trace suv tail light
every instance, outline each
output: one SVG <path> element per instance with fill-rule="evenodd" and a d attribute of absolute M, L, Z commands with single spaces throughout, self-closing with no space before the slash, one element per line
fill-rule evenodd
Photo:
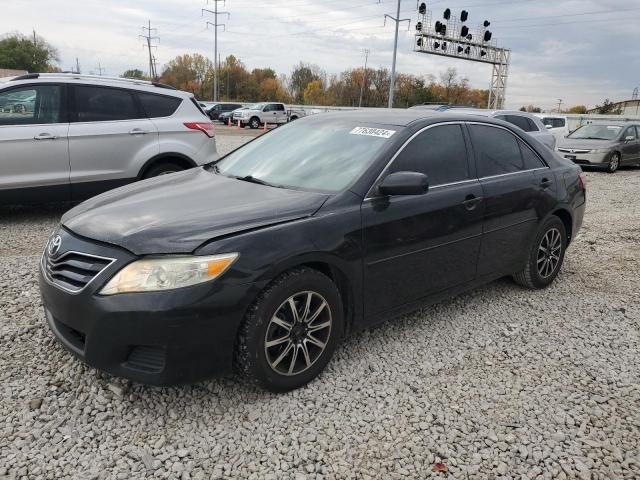
<path fill-rule="evenodd" d="M 183 125 L 189 129 L 198 130 L 202 132 L 210 138 L 214 138 L 214 127 L 213 123 L 209 122 L 188 122 Z"/>

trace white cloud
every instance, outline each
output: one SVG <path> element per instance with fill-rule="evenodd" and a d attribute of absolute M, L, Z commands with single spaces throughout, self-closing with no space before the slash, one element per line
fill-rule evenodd
<path fill-rule="evenodd" d="M 491 20 L 494 36 L 502 45 L 512 49 L 512 64 L 507 93 L 507 103 L 511 107 L 532 103 L 549 108 L 561 97 L 566 104 L 595 104 L 607 97 L 618 100 L 629 96 L 639 80 L 640 57 L 637 53 L 637 21 L 640 4 L 618 0 L 522 0 L 506 2 L 487 0 L 451 1 L 447 4 L 455 11 L 468 8 L 472 26 L 486 18 Z M 362 65 L 364 48 L 371 49 L 370 66 L 390 66 L 393 42 L 393 25 L 382 28 L 384 12 L 395 15 L 395 0 L 355 0 L 275 0 L 260 4 L 250 0 L 228 0 L 220 9 L 231 13 L 231 19 L 221 18 L 228 30 L 219 34 L 219 50 L 223 56 L 232 53 L 242 59 L 249 68 L 268 66 L 284 74 L 301 60 L 319 65 L 331 74 Z M 84 71 L 94 70 L 99 62 L 111 74 L 118 74 L 129 68 L 147 69 L 147 54 L 138 36 L 149 18 L 161 38 L 156 55 L 161 64 L 179 54 L 191 51 L 213 56 L 213 32 L 207 29 L 200 9 L 214 7 L 203 0 L 139 0 L 134 3 L 123 0 L 30 0 L 28 9 L 23 1 L 3 4 L 3 24 L 24 33 L 37 32 L 60 49 L 63 67 L 70 68 L 77 56 Z M 435 74 L 452 65 L 477 88 L 488 88 L 491 70 L 489 66 L 413 53 L 413 25 L 409 32 L 402 24 L 399 43 L 397 71 L 422 75 Z M 403 1 L 401 17 L 416 20 L 415 2 Z M 430 1 L 438 16 L 446 4 L 441 0 Z M 613 13 L 577 15 L 606 10 Z"/>

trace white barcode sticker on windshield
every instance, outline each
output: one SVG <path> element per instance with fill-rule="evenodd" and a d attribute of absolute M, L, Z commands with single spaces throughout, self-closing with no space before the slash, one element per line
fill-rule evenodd
<path fill-rule="evenodd" d="M 378 128 L 364 127 L 356 127 L 351 131 L 349 132 L 350 134 L 357 135 L 371 136 L 383 138 L 390 138 L 395 132 L 395 130 L 390 130 Z"/>

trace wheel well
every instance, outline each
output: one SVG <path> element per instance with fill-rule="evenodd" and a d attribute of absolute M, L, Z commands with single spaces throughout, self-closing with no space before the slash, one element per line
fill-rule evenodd
<path fill-rule="evenodd" d="M 323 262 L 308 262 L 297 266 L 300 267 L 307 267 L 319 271 L 331 279 L 336 285 L 341 295 L 343 302 L 343 310 L 345 321 L 345 334 L 347 334 L 351 329 L 353 325 L 354 313 L 354 296 L 351 285 L 346 275 L 338 269 L 327 263 Z"/>
<path fill-rule="evenodd" d="M 567 234 L 567 244 L 571 243 L 572 235 L 572 231 L 573 223 L 571 214 L 567 210 L 561 209 L 554 212 L 553 215 L 557 216 L 563 223 L 565 227 L 565 230 Z"/>
<path fill-rule="evenodd" d="M 147 171 L 154 166 L 161 164 L 168 163 L 173 163 L 181 166 L 182 168 L 187 169 L 196 166 L 195 162 L 188 158 L 177 154 L 172 154 L 168 155 L 164 155 L 160 157 L 155 157 L 146 162 L 140 171 L 139 178 L 143 178 Z"/>

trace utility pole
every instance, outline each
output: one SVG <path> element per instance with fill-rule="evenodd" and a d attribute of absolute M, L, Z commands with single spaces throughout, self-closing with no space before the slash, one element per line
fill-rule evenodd
<path fill-rule="evenodd" d="M 409 28 L 410 26 L 410 19 L 400 19 L 400 14 L 401 0 L 397 0 L 397 8 L 396 17 L 390 16 L 392 15 L 385 14 L 385 26 L 386 24 L 386 19 L 389 18 L 395 22 L 395 32 L 394 45 L 392 67 L 390 81 L 390 85 L 388 103 L 388 108 L 393 108 L 393 102 L 395 83 L 395 74 L 397 51 L 398 36 L 399 24 L 405 21 L 409 22 Z"/>
<path fill-rule="evenodd" d="M 359 103 L 358 107 L 361 108 L 364 88 L 366 81 L 366 76 L 367 64 L 368 58 L 370 51 L 369 49 L 365 49 L 364 52 L 365 60 L 364 64 L 363 77 L 361 86 L 359 99 Z"/>
<path fill-rule="evenodd" d="M 227 15 L 228 19 L 231 13 L 227 12 L 222 12 L 218 10 L 218 2 L 226 3 L 225 0 L 211 0 L 214 5 L 214 10 L 202 9 L 202 16 L 206 12 L 214 15 L 214 22 L 206 22 L 207 27 L 208 29 L 210 24 L 214 30 L 214 79 L 212 89 L 212 101 L 218 101 L 218 46 L 217 44 L 218 40 L 218 27 L 223 26 L 223 31 L 226 30 L 226 25 L 218 23 L 218 15 Z M 209 3 L 209 0 L 206 2 Z"/>
<path fill-rule="evenodd" d="M 158 31 L 154 27 L 152 30 L 150 19 L 148 22 L 148 27 L 143 26 L 142 28 L 143 34 L 138 37 L 146 40 L 146 46 L 148 50 L 149 58 L 149 76 L 151 80 L 157 80 L 157 75 L 155 71 L 154 60 L 152 52 L 152 48 L 157 48 L 157 46 L 151 44 L 153 40 L 160 40 L 160 38 L 152 34 Z M 146 35 L 144 34 L 146 30 Z"/>
<path fill-rule="evenodd" d="M 100 76 L 102 76 L 104 68 L 102 67 L 100 62 L 98 62 L 98 66 L 94 68 L 96 68 L 98 72 L 99 77 Z"/>
<path fill-rule="evenodd" d="M 563 100 L 562 99 L 558 99 L 558 103 L 557 112 L 560 113 L 561 113 L 561 106 L 563 102 Z"/>
<path fill-rule="evenodd" d="M 74 73 L 78 74 L 82 73 L 80 71 L 80 67 L 78 57 L 76 57 L 76 72 Z"/>

